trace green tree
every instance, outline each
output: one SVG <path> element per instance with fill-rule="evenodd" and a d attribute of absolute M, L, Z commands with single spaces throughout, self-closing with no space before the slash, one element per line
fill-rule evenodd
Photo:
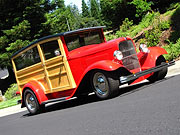
<path fill-rule="evenodd" d="M 80 17 L 78 9 L 76 6 L 69 5 L 69 6 L 62 8 L 58 8 L 52 12 L 46 14 L 47 22 L 46 20 L 45 26 L 49 26 L 50 28 L 50 33 L 52 34 L 64 32 L 70 30 L 68 29 L 72 30 L 80 28 L 79 27 L 79 23 Z"/>
<path fill-rule="evenodd" d="M 8 85 L 14 82 L 15 82 L 14 74 L 13 72 L 10 58 L 14 52 L 18 51 L 18 50 L 27 45 L 33 40 L 40 37 L 41 36 L 48 35 L 49 33 L 49 27 L 44 27 L 43 23 L 47 21 L 44 15 L 45 13 L 49 12 L 54 9 L 54 8 L 50 1 L 48 0 L 23 0 L 19 1 L 15 0 L 0 0 L 0 30 L 0 66 L 2 69 L 7 68 L 9 72 L 9 77 L 3 81 L 6 83 L 2 83 L 1 84 L 2 80 L 0 80 L 1 85 L 3 84 L 0 89 L 3 90 L 7 89 Z"/>
<path fill-rule="evenodd" d="M 30 43 L 29 38 L 30 40 L 30 23 L 26 20 L 23 21 L 17 25 L 12 27 L 11 29 L 7 30 L 3 30 L 3 33 L 4 35 L 0 37 L 0 66 L 3 70 L 3 68 L 7 68 L 9 73 L 9 77 L 5 79 L 1 80 L 0 79 L 1 89 L 2 90 L 4 94 L 4 92 L 9 86 L 11 84 L 15 82 L 15 77 L 12 69 L 11 60 L 10 60 L 13 53 L 14 53 L 18 50 L 25 46 L 26 46 Z"/>
<path fill-rule="evenodd" d="M 100 0 L 101 11 L 102 17 L 105 22 L 105 23 L 109 29 L 114 29 L 119 28 L 120 24 L 121 25 L 125 18 L 129 18 L 129 19 L 134 21 L 135 22 L 136 22 L 136 18 L 134 18 L 136 11 L 135 7 L 133 5 L 129 5 L 129 2 L 133 1 L 131 0 Z"/>
<path fill-rule="evenodd" d="M 1 30 L 6 30 L 11 29 L 11 27 L 16 25 L 24 20 L 28 20 L 31 26 L 31 32 L 32 38 L 33 40 L 34 36 L 38 37 L 43 34 L 43 35 L 47 35 L 48 30 L 43 27 L 42 23 L 43 23 L 46 21 L 44 15 L 45 13 L 50 11 L 53 8 L 49 0 L 23 0 L 19 1 L 15 0 L 1 0 L 0 3 L 0 28 Z M 0 31 L 0 36 L 4 35 L 3 34 L 3 33 L 4 32 Z"/>
<path fill-rule="evenodd" d="M 91 16 L 97 19 L 100 19 L 101 16 L 99 2 L 98 4 L 97 0 L 90 0 L 90 6 Z"/>
<path fill-rule="evenodd" d="M 90 17 L 89 7 L 87 6 L 84 0 L 82 0 L 82 16 L 85 17 Z"/>
<path fill-rule="evenodd" d="M 136 8 L 136 17 L 143 17 L 147 12 L 151 10 L 151 6 L 153 3 L 152 2 L 148 2 L 145 0 L 134 0 L 130 3 L 133 4 Z"/>
<path fill-rule="evenodd" d="M 47 22 L 43 25 L 51 27 L 50 28 L 50 33 L 52 34 L 64 32 L 70 30 L 68 29 L 73 30 L 81 28 L 90 27 L 91 27 L 99 25 L 99 23 L 95 18 L 88 16 L 84 16 L 81 14 L 80 13 L 78 9 L 75 5 L 68 5 L 68 6 L 61 9 L 62 8 L 58 8 L 52 12 L 46 14 Z"/>

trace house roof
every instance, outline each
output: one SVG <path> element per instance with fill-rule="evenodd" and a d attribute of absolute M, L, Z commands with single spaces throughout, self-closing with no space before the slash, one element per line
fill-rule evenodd
<path fill-rule="evenodd" d="M 0 67 L 0 79 L 6 78 L 9 74 L 7 69 L 3 69 L 3 71 Z"/>
<path fill-rule="evenodd" d="M 98 26 L 96 27 L 92 27 L 79 29 L 77 30 L 71 31 L 60 33 L 53 35 L 46 36 L 39 39 L 33 42 L 25 47 L 14 53 L 11 57 L 11 58 L 15 56 L 24 50 L 41 41 L 51 38 L 63 36 L 75 33 L 89 30 L 100 29 L 105 28 L 105 26 Z"/>

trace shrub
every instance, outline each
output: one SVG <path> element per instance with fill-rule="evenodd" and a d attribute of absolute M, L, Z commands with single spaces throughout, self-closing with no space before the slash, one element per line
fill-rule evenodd
<path fill-rule="evenodd" d="M 163 21 L 159 23 L 159 27 L 161 30 L 165 30 L 169 29 L 171 24 L 170 21 Z"/>
<path fill-rule="evenodd" d="M 147 44 L 146 40 L 144 39 L 140 39 L 139 44 Z"/>
<path fill-rule="evenodd" d="M 120 26 L 120 30 L 116 32 L 116 35 L 119 37 L 125 37 L 130 35 L 130 30 L 133 25 L 133 20 L 130 21 L 128 18 L 124 18 L 126 19 L 124 20 L 122 25 Z"/>
<path fill-rule="evenodd" d="M 147 42 L 147 46 L 150 47 L 155 46 L 159 43 L 161 34 L 161 30 L 157 27 L 154 27 L 154 28 L 148 31 L 145 31 L 145 37 Z"/>
<path fill-rule="evenodd" d="M 168 40 L 167 42 L 169 42 L 169 45 L 167 46 L 162 47 L 169 53 L 165 55 L 164 55 L 166 59 L 166 60 L 170 60 L 178 58 L 180 55 L 180 37 L 175 44 L 174 44 Z"/>
<path fill-rule="evenodd" d="M 11 84 L 10 87 L 10 89 L 9 87 L 5 93 L 5 95 L 4 95 L 7 100 L 9 100 L 15 97 L 16 97 L 16 92 L 18 91 L 18 87 L 17 84 L 13 83 L 15 84 Z"/>
<path fill-rule="evenodd" d="M 151 46 L 155 46 L 159 43 L 162 31 L 166 30 L 170 28 L 171 22 L 169 21 L 161 21 L 160 17 L 160 13 L 158 12 L 154 19 L 154 21 L 152 23 L 152 29 L 151 29 L 147 31 L 145 31 L 145 36 L 147 43 L 148 47 Z"/>
<path fill-rule="evenodd" d="M 110 35 L 105 35 L 105 37 L 107 41 L 112 40 L 117 38 L 117 36 L 112 34 L 108 34 Z"/>

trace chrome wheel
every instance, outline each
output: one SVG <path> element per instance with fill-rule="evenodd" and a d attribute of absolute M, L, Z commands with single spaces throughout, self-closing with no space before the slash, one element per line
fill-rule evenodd
<path fill-rule="evenodd" d="M 45 106 L 39 104 L 38 100 L 37 100 L 36 96 L 32 90 L 28 89 L 26 89 L 24 93 L 24 100 L 26 107 L 30 113 L 34 115 L 35 114 L 39 113 Z"/>
<path fill-rule="evenodd" d="M 93 90 L 98 98 L 102 99 L 106 99 L 111 98 L 117 95 L 118 93 L 120 83 L 119 81 L 119 77 L 118 77 L 116 72 L 112 72 L 102 71 L 98 70 L 100 71 L 94 71 L 94 73 L 92 75 L 90 81 L 91 79 L 91 85 Z"/>
<path fill-rule="evenodd" d="M 37 106 L 35 99 L 35 98 L 31 93 L 27 93 L 26 97 L 25 101 L 26 99 L 26 104 L 28 109 L 32 112 L 34 112 L 36 110 Z"/>
<path fill-rule="evenodd" d="M 102 96 L 107 94 L 109 91 L 109 87 L 107 79 L 103 73 L 98 72 L 94 74 L 93 79 L 93 83 L 94 89 L 96 93 L 97 94 Z"/>

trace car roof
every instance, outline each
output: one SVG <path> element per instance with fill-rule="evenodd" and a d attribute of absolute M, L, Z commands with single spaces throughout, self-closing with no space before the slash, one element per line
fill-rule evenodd
<path fill-rule="evenodd" d="M 43 37 L 31 43 L 25 47 L 14 53 L 11 57 L 12 58 L 21 52 L 35 44 L 41 41 L 52 38 L 57 37 L 64 36 L 76 33 L 84 31 L 92 30 L 97 29 L 101 29 L 106 27 L 104 26 L 99 26 L 95 27 L 92 27 L 84 28 L 76 30 L 70 31 L 65 32 L 56 34 L 55 35 L 51 35 Z"/>

